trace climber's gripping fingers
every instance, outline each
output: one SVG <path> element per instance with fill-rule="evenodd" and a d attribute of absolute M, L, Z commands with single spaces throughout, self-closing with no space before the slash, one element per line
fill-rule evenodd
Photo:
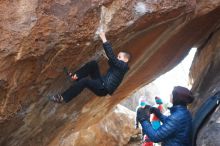
<path fill-rule="evenodd" d="M 107 42 L 106 35 L 105 37 L 105 32 L 101 31 L 99 34 L 100 37 L 103 43 Z"/>

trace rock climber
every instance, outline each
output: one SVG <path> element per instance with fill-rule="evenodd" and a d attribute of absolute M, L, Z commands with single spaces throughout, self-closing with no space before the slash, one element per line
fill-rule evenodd
<path fill-rule="evenodd" d="M 125 75 L 129 69 L 128 62 L 130 61 L 131 55 L 126 51 L 122 51 L 118 53 L 117 58 L 114 53 L 111 45 L 107 40 L 104 32 L 100 32 L 99 35 L 103 43 L 103 47 L 108 58 L 109 69 L 105 75 L 101 75 L 99 67 L 97 62 L 95 61 L 91 61 L 87 63 L 82 67 L 74 73 L 68 72 L 68 74 L 71 78 L 71 79 L 75 81 L 72 86 L 67 89 L 67 90 L 60 94 L 57 94 L 53 96 L 50 96 L 49 99 L 55 102 L 59 103 L 68 102 L 78 95 L 83 91 L 83 89 L 87 88 L 97 95 L 98 96 L 112 95 L 122 81 Z M 86 78 L 89 77 L 91 78 Z"/>

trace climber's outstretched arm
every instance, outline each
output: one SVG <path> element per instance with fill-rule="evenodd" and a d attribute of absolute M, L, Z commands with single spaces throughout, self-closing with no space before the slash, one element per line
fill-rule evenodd
<path fill-rule="evenodd" d="M 119 61 L 115 55 L 113 51 L 112 45 L 107 41 L 105 34 L 105 32 L 100 32 L 99 35 L 103 43 L 103 47 L 107 56 L 109 60 L 110 61 L 114 63 L 115 64 L 117 64 Z"/>

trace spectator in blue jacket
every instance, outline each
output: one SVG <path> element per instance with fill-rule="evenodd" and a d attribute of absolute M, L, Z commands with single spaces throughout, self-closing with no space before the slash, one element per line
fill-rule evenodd
<path fill-rule="evenodd" d="M 172 93 L 171 102 L 173 103 L 173 107 L 170 108 L 171 115 L 170 116 L 166 116 L 162 114 L 161 113 L 158 109 L 153 107 L 151 108 L 151 112 L 155 114 L 160 120 L 163 124 L 157 130 L 153 129 L 153 128 L 149 120 L 149 116 L 144 115 L 141 117 L 139 117 L 140 121 L 139 121 L 141 124 L 145 134 L 147 134 L 147 135 L 151 141 L 158 143 L 158 142 L 162 142 L 162 146 L 191 146 L 191 137 L 190 137 L 192 130 L 192 118 L 190 113 L 187 108 L 187 105 L 193 102 L 193 97 L 191 91 L 184 87 L 178 86 L 173 89 Z"/>
<path fill-rule="evenodd" d="M 96 61 L 93 61 L 89 62 L 73 74 L 69 72 L 68 74 L 71 78 L 72 80 L 76 80 L 77 82 L 71 86 L 71 87 L 61 94 L 58 94 L 54 96 L 51 96 L 49 99 L 55 102 L 62 103 L 64 100 L 64 102 L 68 102 L 78 95 L 79 94 L 80 94 L 83 89 L 87 88 L 97 95 L 100 96 L 104 96 L 108 94 L 112 95 L 114 91 L 115 91 L 122 81 L 125 75 L 129 69 L 128 63 L 130 59 L 130 55 L 128 52 L 124 51 L 119 52 L 117 56 L 113 53 L 113 50 L 111 45 L 107 40 L 104 32 L 100 32 L 100 34 L 99 35 L 103 43 L 103 47 L 108 58 L 109 69 L 105 75 L 101 75 L 100 72 L 99 67 Z M 87 78 L 88 76 L 92 78 Z"/>

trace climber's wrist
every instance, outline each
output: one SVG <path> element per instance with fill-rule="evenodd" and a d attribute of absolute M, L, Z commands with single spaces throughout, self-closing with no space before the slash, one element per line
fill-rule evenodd
<path fill-rule="evenodd" d="M 101 42 L 106 43 L 107 41 L 107 39 L 105 38 L 101 40 L 103 41 Z"/>
<path fill-rule="evenodd" d="M 107 41 L 105 34 L 105 32 L 100 32 L 99 35 L 103 43 L 106 43 Z"/>

